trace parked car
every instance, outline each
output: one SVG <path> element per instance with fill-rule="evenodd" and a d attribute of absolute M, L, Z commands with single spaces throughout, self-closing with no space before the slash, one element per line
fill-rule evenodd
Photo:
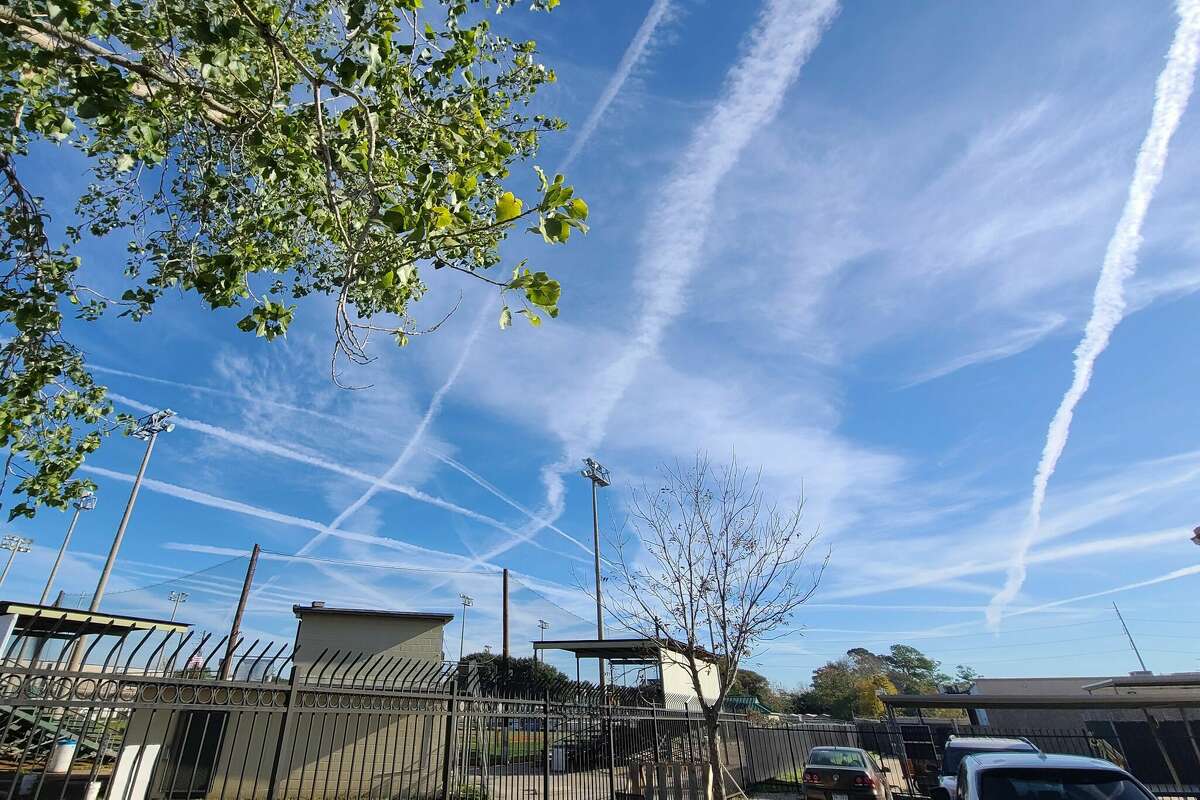
<path fill-rule="evenodd" d="M 1154 795 L 1127 771 L 1107 761 L 1088 757 L 1039 753 L 994 752 L 971 755 L 962 759 L 957 772 L 955 800 L 1154 800 Z"/>
<path fill-rule="evenodd" d="M 955 797 L 956 787 L 956 778 L 962 759 L 970 754 L 995 752 L 1036 753 L 1041 751 L 1025 738 L 1012 738 L 969 736 L 951 736 L 946 740 L 938 778 L 938 786 L 931 791 L 931 800 L 950 800 Z"/>
<path fill-rule="evenodd" d="M 830 746 L 813 747 L 806 760 L 803 777 L 806 800 L 892 800 L 891 788 L 886 778 L 887 768 L 881 766 L 869 752 L 858 748 Z"/>

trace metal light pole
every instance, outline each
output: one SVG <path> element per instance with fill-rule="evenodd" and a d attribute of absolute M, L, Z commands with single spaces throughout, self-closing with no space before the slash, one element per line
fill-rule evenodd
<path fill-rule="evenodd" d="M 168 600 L 173 603 L 172 611 L 169 619 L 174 622 L 179 605 L 186 602 L 189 596 L 188 592 L 178 591 L 171 591 L 168 596 Z M 173 669 L 173 657 L 171 665 L 166 663 L 167 655 L 171 633 L 167 632 L 159 661 L 160 670 L 164 667 L 169 669 Z"/>
<path fill-rule="evenodd" d="M 178 591 L 171 591 L 168 598 L 173 604 L 172 612 L 170 617 L 170 621 L 174 622 L 179 605 L 187 601 L 189 597 L 188 592 Z"/>
<path fill-rule="evenodd" d="M 90 612 L 98 611 L 109 578 L 119 550 L 158 434 L 172 431 L 175 426 L 168 420 L 175 415 L 171 409 L 163 409 L 140 419 L 137 427 L 131 435 L 147 442 L 147 446 L 132 487 L 128 501 L 89 607 Z"/>
<path fill-rule="evenodd" d="M 580 474 L 591 481 L 593 521 L 593 534 L 597 628 L 597 640 L 604 640 L 600 561 L 601 555 L 599 537 L 597 491 L 599 487 L 607 487 L 611 484 L 609 471 L 594 459 L 589 457 L 583 460 L 585 468 Z M 602 692 L 605 685 L 604 661 L 601 657 L 598 661 L 599 686 Z"/>
<path fill-rule="evenodd" d="M 93 510 L 96 506 L 96 497 L 92 492 L 87 492 L 75 500 L 73 504 L 75 510 L 63 541 L 51 570 L 39 601 L 39 605 L 45 605 L 57 573 L 68 547 L 81 512 Z"/>
<path fill-rule="evenodd" d="M 23 553 L 30 552 L 34 540 L 14 535 L 6 535 L 0 543 L 0 549 L 5 549 L 10 551 L 10 555 L 2 571 L 0 571 L 0 586 L 4 582 L 15 558 L 18 553 Z"/>
<path fill-rule="evenodd" d="M 550 627 L 550 623 L 544 620 L 539 619 L 537 624 L 541 632 L 540 637 L 542 642 L 546 641 L 545 640 L 545 631 Z M 541 654 L 542 658 L 542 663 L 544 663 L 544 649 Z"/>
<path fill-rule="evenodd" d="M 460 633 L 460 652 L 459 661 L 461 664 L 464 654 L 465 628 L 467 613 L 467 609 L 473 605 L 473 599 L 465 594 L 460 593 L 460 601 L 463 607 L 463 615 Z"/>

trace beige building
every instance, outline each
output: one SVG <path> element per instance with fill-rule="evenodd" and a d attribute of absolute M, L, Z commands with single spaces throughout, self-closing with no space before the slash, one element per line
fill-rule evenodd
<path fill-rule="evenodd" d="M 454 615 L 445 613 L 408 612 L 326 607 L 323 603 L 315 602 L 309 605 L 295 605 L 292 610 L 298 619 L 295 662 L 298 675 L 322 675 L 327 681 L 337 669 L 349 676 L 357 666 L 359 658 L 402 659 L 431 662 L 444 661 L 444 627 L 454 619 Z M 339 667 L 338 662 L 347 654 L 356 654 Z"/>
<path fill-rule="evenodd" d="M 298 620 L 294 683 L 245 685 L 214 691 L 227 692 L 228 706 L 180 708 L 170 711 L 136 710 L 132 715 L 107 796 L 128 800 L 198 800 L 221 797 L 263 800 L 273 788 L 273 797 L 293 800 L 358 795 L 388 797 L 402 793 L 420 797 L 438 785 L 445 731 L 444 698 L 386 693 L 382 690 L 432 684 L 446 674 L 442 659 L 444 626 L 454 618 L 451 614 L 332 608 L 316 603 L 293 608 Z M 347 791 L 344 782 L 353 780 L 354 792 Z"/>

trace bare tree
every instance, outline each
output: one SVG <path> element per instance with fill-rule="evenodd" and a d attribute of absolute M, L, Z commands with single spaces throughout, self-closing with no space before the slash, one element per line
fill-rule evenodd
<path fill-rule="evenodd" d="M 742 661 L 765 642 L 780 636 L 798 608 L 814 595 L 829 557 L 826 552 L 818 565 L 806 559 L 819 534 L 802 531 L 803 498 L 785 507 L 768 502 L 760 486 L 760 474 L 752 476 L 735 462 L 714 469 L 706 455 L 698 455 L 691 467 L 663 467 L 661 488 L 643 487 L 635 498 L 628 530 L 615 540 L 608 573 L 609 611 L 629 631 L 683 657 L 706 724 L 713 791 L 717 800 L 725 799 L 720 711 Z M 717 694 L 705 690 L 705 677 L 715 670 L 720 679 Z"/>

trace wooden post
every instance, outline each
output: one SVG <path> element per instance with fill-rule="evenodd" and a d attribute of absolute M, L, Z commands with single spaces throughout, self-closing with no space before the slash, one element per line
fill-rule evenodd
<path fill-rule="evenodd" d="M 238 604 L 233 620 L 227 644 L 225 658 L 222 664 L 220 675 L 221 680 L 230 680 L 232 676 L 233 661 L 240 633 L 240 628 L 254 577 L 258 558 L 261 551 L 260 544 L 254 543 L 252 550 Z"/>

